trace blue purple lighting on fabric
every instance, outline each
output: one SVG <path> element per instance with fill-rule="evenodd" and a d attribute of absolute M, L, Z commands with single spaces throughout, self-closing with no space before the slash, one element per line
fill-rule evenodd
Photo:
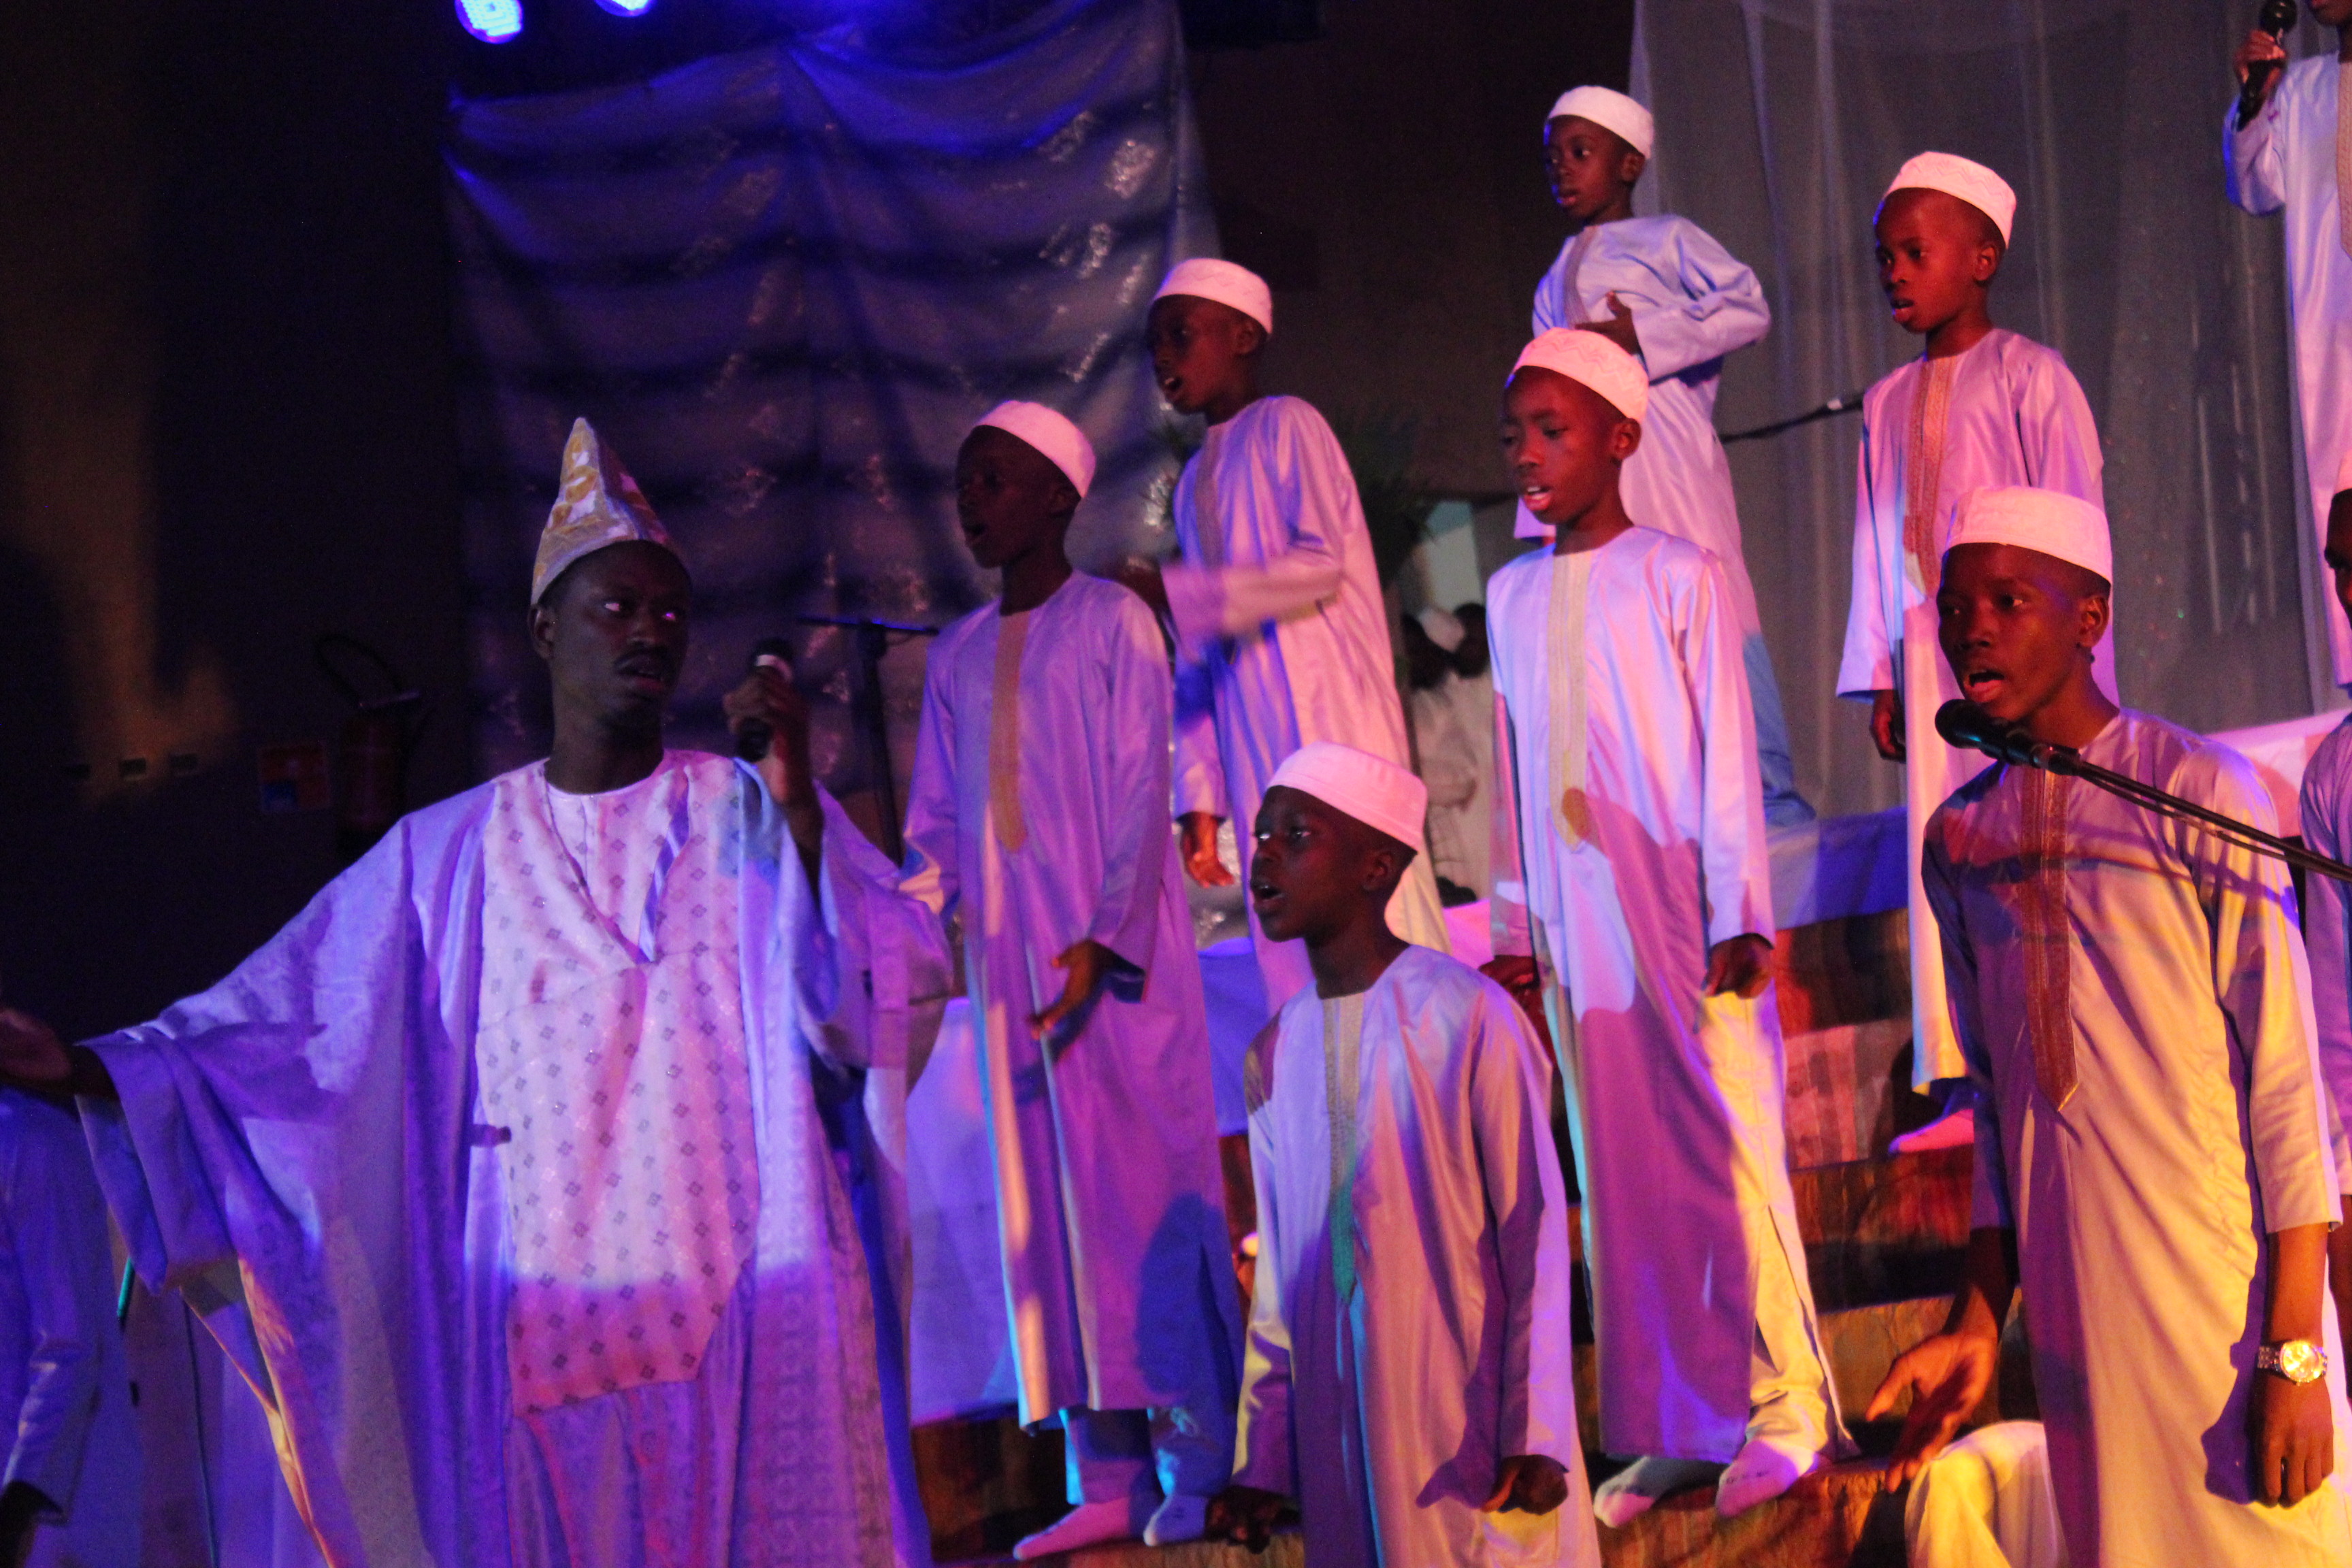
<path fill-rule="evenodd" d="M 457 0 L 456 6 L 460 23 L 471 36 L 484 42 L 495 44 L 509 42 L 520 35 L 524 24 L 520 0 Z"/>
<path fill-rule="evenodd" d="M 655 0 L 596 0 L 597 5 L 610 14 L 625 17 L 634 17 L 641 16 L 651 7 Z"/>

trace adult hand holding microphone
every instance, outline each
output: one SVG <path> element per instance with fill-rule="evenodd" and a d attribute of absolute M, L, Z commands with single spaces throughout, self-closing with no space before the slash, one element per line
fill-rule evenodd
<path fill-rule="evenodd" d="M 824 829 L 824 814 L 810 757 L 808 705 L 793 679 L 789 645 L 783 638 L 768 638 L 755 645 L 751 668 L 742 681 L 725 697 L 723 707 L 740 759 L 756 765 L 770 794 L 782 810 L 813 880 Z"/>
<path fill-rule="evenodd" d="M 2273 92 L 2287 61 L 2282 38 L 2295 25 L 2296 12 L 2293 0 L 2263 0 L 2256 26 L 2236 53 L 2234 67 L 2242 89 L 2235 125 L 2242 130 L 2262 110 Z"/>

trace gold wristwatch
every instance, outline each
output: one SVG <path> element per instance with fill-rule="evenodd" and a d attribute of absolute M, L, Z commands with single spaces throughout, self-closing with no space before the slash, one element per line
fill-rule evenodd
<path fill-rule="evenodd" d="M 2259 1347 L 2254 1363 L 2257 1371 L 2273 1372 L 2296 1384 L 2308 1384 L 2325 1378 L 2328 1364 L 2326 1352 L 2320 1345 L 2309 1340 L 2298 1339 L 2263 1344 Z"/>

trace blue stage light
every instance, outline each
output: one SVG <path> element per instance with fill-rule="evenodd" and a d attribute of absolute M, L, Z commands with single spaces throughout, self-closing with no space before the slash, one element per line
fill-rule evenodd
<path fill-rule="evenodd" d="M 642 15 L 650 8 L 655 0 L 595 0 L 599 6 L 613 15 L 626 17 L 635 17 Z"/>
<path fill-rule="evenodd" d="M 495 44 L 509 42 L 520 36 L 523 26 L 521 0 L 456 0 L 458 17 L 467 32 L 481 41 Z"/>

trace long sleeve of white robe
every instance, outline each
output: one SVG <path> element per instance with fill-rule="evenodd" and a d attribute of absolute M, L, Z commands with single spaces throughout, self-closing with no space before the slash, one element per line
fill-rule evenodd
<path fill-rule="evenodd" d="M 5 1247 L 5 1270 L 0 1270 L 0 1410 L 8 1411 L 13 1436 L 0 1483 L 23 1482 L 39 1490 L 56 1511 L 43 1515 L 28 1562 L 87 1568 L 135 1568 L 141 1560 L 141 1477 L 125 1359 L 115 1315 L 106 1216 L 79 1126 L 70 1112 L 13 1089 L 0 1092 L 0 1247 Z"/>
<path fill-rule="evenodd" d="M 2352 885 L 2315 874 L 2306 879 L 2304 931 L 2309 963 L 2320 1064 L 2341 1119 L 2352 1107 Z M 2352 847 L 2352 720 L 2326 737 L 2306 763 L 2301 788 L 2300 815 L 2304 839 L 2315 852 L 2341 860 Z M 2339 1173 L 2352 1182 L 2352 1169 Z"/>
<path fill-rule="evenodd" d="M 1830 1449 L 1841 1445 L 1785 1168 L 1784 1054 L 1772 991 L 1755 1001 L 1704 995 L 1710 948 L 1740 934 L 1773 935 L 1769 863 L 1744 670 L 1718 561 L 1688 542 L 1638 526 L 1582 557 L 1546 552 L 1518 557 L 1491 579 L 1486 601 L 1498 710 L 1495 919 L 1497 952 L 1543 952 L 1558 982 L 1552 1035 L 1561 1057 L 1580 1173 L 1601 1385 L 1601 1446 L 1609 1453 L 1728 1461 L 1745 1442 L 1752 1407 L 1771 1393 L 1755 1375 L 1759 1322 L 1775 1334 L 1780 1366 L 1809 1369 L 1792 1399 L 1810 1413 L 1795 1427 Z M 1559 804 L 1573 787 L 1589 813 L 1588 837 L 1570 841 Z M 1581 778 L 1558 776 L 1574 744 L 1563 731 L 1582 713 Z M 1560 671 L 1573 672 L 1581 689 L 1559 688 Z"/>
<path fill-rule="evenodd" d="M 1948 1022 L 1938 944 L 1917 937 L 1932 928 L 1916 869 L 1927 821 L 1948 795 L 1983 767 L 1982 754 L 1948 745 L 1933 726 L 1939 707 L 1960 694 L 1937 644 L 1935 605 L 1905 544 L 1913 426 L 1929 362 L 1921 357 L 1895 369 L 1867 392 L 1859 459 L 1850 610 L 1838 682 L 1838 695 L 1864 701 L 1880 689 L 1900 690 L 1904 704 L 1913 1005 L 1915 1086 L 1963 1077 L 1967 1068 Z M 2019 485 L 2055 489 L 2103 506 L 2103 462 L 2097 430 L 2079 384 L 2056 351 L 1998 328 L 1949 363 L 1949 394 L 1936 486 L 1932 560 L 1939 562 L 1958 503 L 1977 489 Z M 2104 691 L 2116 697 L 2112 630 L 2095 649 L 2095 674 Z"/>
<path fill-rule="evenodd" d="M 1743 637 L 1760 631 L 1760 618 L 1747 570 L 1729 463 L 1712 423 L 1725 357 L 1764 338 L 1771 325 L 1769 308 L 1756 274 L 1697 226 L 1677 216 L 1629 218 L 1590 228 L 1581 257 L 1571 237 L 1537 288 L 1531 322 L 1534 332 L 1612 319 L 1607 301 L 1612 291 L 1630 310 L 1651 387 L 1641 447 L 1623 467 L 1620 485 L 1629 515 L 1641 524 L 1693 542 L 1714 552 L 1724 564 L 1735 621 Z"/>
<path fill-rule="evenodd" d="M 1167 657 L 1151 613 L 1125 587 L 1077 574 L 1036 608 L 1012 618 L 987 605 L 946 628 L 931 651 L 908 812 L 904 887 L 962 924 L 997 1187 L 1009 1321 L 1024 1423 L 1043 1422 L 1063 1409 L 1178 1408 L 1216 1438 L 1215 1485 L 1223 1482 L 1241 1325 L 1230 1278 L 1206 1012 L 1168 815 L 1171 692 Z M 1090 1010 L 1048 1050 L 1034 1039 L 1028 1020 L 1060 996 L 1066 976 L 1052 961 L 1083 938 L 1101 942 L 1125 963 Z M 1018 668 L 999 669 L 1008 635 L 1022 640 Z M 1012 740 L 1010 766 L 996 748 Z"/>
<path fill-rule="evenodd" d="M 2322 547 L 2339 462 L 2352 447 L 2352 260 L 2342 246 L 2336 154 L 2341 66 L 2335 58 L 2318 54 L 2289 64 L 2264 110 L 2242 130 L 2236 129 L 2234 100 L 2224 126 L 2224 161 L 2231 201 L 2251 215 L 2282 214 L 2296 392 L 2312 517 L 2319 536 L 2309 546 L 2315 556 Z M 2330 595 L 2326 607 L 2335 680 L 2352 685 L 2352 630 Z"/>
<path fill-rule="evenodd" d="M 2338 1219 L 2339 1199 L 2292 892 L 2280 864 L 2078 782 L 1996 765 L 1958 791 L 1930 825 L 1926 868 L 1963 1045 L 1980 1087 L 1973 1224 L 2013 1229 L 2057 1509 L 2074 1568 L 2172 1563 L 2339 1565 L 2352 1559 L 2352 1528 L 2340 1479 L 2290 1510 L 2252 1502 L 2244 1416 L 2267 1292 L 2266 1234 Z M 2267 795 L 2242 757 L 2166 722 L 2126 710 L 2083 752 L 2086 759 L 2267 830 L 2273 823 Z M 2063 884 L 2044 900 L 2044 878 L 2023 855 L 2028 789 L 2049 792 Z M 2059 1109 L 2036 1086 L 2036 1028 L 2060 1028 L 2071 1047 L 2076 1086 Z M 2348 1439 L 2334 1316 L 2326 1315 L 2337 1451 Z M 2064 989 L 2036 986 L 2059 953 Z"/>
<path fill-rule="evenodd" d="M 1563 1563 L 1595 1568 L 1600 1562 L 1577 1429 L 1570 1334 L 1570 1260 L 1563 1182 L 1549 1131 L 1549 1065 L 1516 1005 L 1497 985 L 1445 955 L 1410 946 L 1363 996 L 1350 1187 L 1355 1289 L 1340 1301 L 1333 1272 L 1334 1119 L 1326 1077 L 1325 1004 L 1310 991 L 1294 997 L 1250 1063 L 1250 1132 L 1262 1245 L 1246 1345 L 1236 1481 L 1299 1500 L 1308 1568 L 1444 1568 L 1448 1565 Z M 1517 1453 L 1552 1457 L 1569 1470 L 1569 1500 L 1550 1516 L 1483 1513 L 1499 1459 Z"/>
<path fill-rule="evenodd" d="M 1162 569 L 1179 647 L 1176 799 L 1178 811 L 1215 809 L 1212 774 L 1221 777 L 1223 811 L 1245 847 L 1266 782 L 1289 753 L 1312 741 L 1339 741 L 1410 767 L 1411 758 L 1372 545 L 1350 470 L 1330 426 L 1311 405 L 1293 396 L 1260 397 L 1211 432 L 1181 476 L 1172 507 L 1183 562 Z M 1390 909 L 1391 923 L 1403 938 L 1447 952 L 1448 941 L 1432 869 L 1417 857 Z M 1306 984 L 1308 977 L 1302 944 L 1265 942 L 1251 914 L 1252 929 L 1272 1007 Z"/>
<path fill-rule="evenodd" d="M 296 1501 L 336 1568 L 419 1563 L 497 1568 L 548 1546 L 508 1488 L 507 1289 L 496 1131 L 485 1125 L 473 1062 L 482 972 L 483 835 L 494 784 L 410 816 L 225 982 L 148 1023 L 95 1042 L 121 1099 L 80 1102 L 98 1175 L 143 1279 L 183 1291 L 269 1410 Z M 886 1436 L 876 1331 L 891 1286 L 874 1270 L 828 1138 L 819 1087 L 840 1050 L 863 1055 L 903 1031 L 908 980 L 941 967 L 939 951 L 887 965 L 858 959 L 922 933 L 919 923 L 883 937 L 839 923 L 876 897 L 877 857 L 831 801 L 819 900 L 757 775 L 743 770 L 739 780 L 741 970 L 762 1194 L 757 1249 L 745 1277 L 743 1427 L 670 1433 L 672 1440 L 745 1477 L 722 1559 L 875 1564 L 928 1557 L 907 1526 L 920 1508 L 892 1487 L 905 1435 Z M 623 1519 L 585 1527 L 613 1563 L 636 1563 L 651 1549 Z M 659 1455 L 607 1455 L 620 1473 Z"/>

